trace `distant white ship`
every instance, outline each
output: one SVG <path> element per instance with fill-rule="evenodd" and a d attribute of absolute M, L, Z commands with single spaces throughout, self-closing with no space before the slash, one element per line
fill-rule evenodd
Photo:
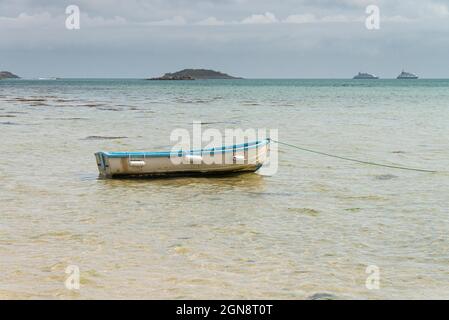
<path fill-rule="evenodd" d="M 398 75 L 397 79 L 418 79 L 418 76 L 412 73 L 406 72 L 403 70 L 399 76 Z"/>
<path fill-rule="evenodd" d="M 359 72 L 356 76 L 353 77 L 353 79 L 379 79 L 379 77 L 372 74 Z"/>

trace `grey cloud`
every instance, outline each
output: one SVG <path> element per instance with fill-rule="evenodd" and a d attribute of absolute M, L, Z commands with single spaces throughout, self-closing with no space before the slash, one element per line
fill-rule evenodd
<path fill-rule="evenodd" d="M 449 0 L 402 0 L 398 1 L 376 0 L 287 0 L 280 1 L 270 0 L 168 0 L 164 1 L 156 0 L 98 0 L 94 1 L 86 0 L 69 1 L 49 0 L 34 1 L 30 0 L 0 0 L 0 15 L 12 17 L 22 13 L 33 14 L 47 12 L 53 15 L 63 14 L 65 7 L 69 4 L 77 4 L 83 12 L 92 16 L 101 16 L 106 18 L 120 16 L 130 21 L 150 21 L 168 19 L 174 16 L 181 16 L 186 19 L 201 20 L 211 16 L 214 16 L 222 20 L 237 21 L 254 14 L 262 14 L 269 12 L 277 16 L 287 16 L 293 14 L 336 15 L 345 14 L 363 14 L 365 7 L 369 4 L 377 4 L 389 15 L 405 15 L 409 14 L 417 16 L 424 13 L 429 14 L 438 14 L 439 9 L 449 6 Z"/>
<path fill-rule="evenodd" d="M 183 67 L 209 67 L 248 77 L 348 77 L 361 70 L 371 71 L 384 76 L 394 76 L 401 68 L 410 68 L 426 77 L 440 77 L 449 69 L 449 21 L 446 11 L 449 1 L 432 0 L 372 1 L 379 4 L 383 18 L 380 31 L 368 31 L 364 26 L 365 0 L 272 1 L 266 0 L 194 0 L 140 1 L 136 0 L 58 1 L 0 0 L 0 60 L 2 69 L 8 69 L 24 76 L 72 76 L 141 77 L 156 75 Z M 82 13 L 80 30 L 70 31 L 64 28 L 65 6 L 72 3 L 79 4 Z"/>

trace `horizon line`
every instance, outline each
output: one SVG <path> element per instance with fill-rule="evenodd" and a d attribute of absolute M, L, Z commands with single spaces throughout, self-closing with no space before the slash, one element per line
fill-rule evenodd
<path fill-rule="evenodd" d="M 193 79 L 197 81 L 208 80 L 359 80 L 368 80 L 372 81 L 379 80 L 402 80 L 395 77 L 391 78 L 387 77 L 383 78 L 379 77 L 378 79 L 354 79 L 351 77 L 346 78 L 342 77 L 331 77 L 329 78 L 321 77 L 261 77 L 240 77 L 242 78 L 230 79 Z M 89 80 L 87 79 L 96 80 L 103 80 L 107 79 L 112 80 L 116 79 L 119 80 L 147 80 L 150 78 L 142 77 L 97 77 L 93 76 L 81 77 L 72 77 L 31 77 L 9 78 L 5 78 L 0 80 L 38 80 L 42 81 L 49 80 L 53 81 L 58 80 Z M 428 78 L 420 77 L 412 80 L 448 80 L 449 77 L 442 77 Z M 158 80 L 163 82 L 184 81 L 182 80 Z M 191 80 L 184 80 L 187 81 L 193 81 Z M 157 80 L 151 80 L 154 81 L 159 81 Z"/>

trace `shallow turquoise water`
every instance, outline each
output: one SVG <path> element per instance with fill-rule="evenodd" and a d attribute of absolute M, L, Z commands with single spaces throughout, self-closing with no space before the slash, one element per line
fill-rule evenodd
<path fill-rule="evenodd" d="M 329 293 L 338 298 L 448 298 L 449 230 L 449 175 L 445 173 L 430 174 L 370 167 L 281 148 L 279 170 L 274 176 L 247 175 L 224 178 L 185 178 L 165 180 L 98 180 L 93 153 L 99 150 L 150 150 L 170 148 L 170 134 L 174 128 L 191 129 L 193 120 L 205 122 L 204 128 L 278 128 L 281 141 L 359 159 L 446 171 L 449 163 L 449 80 L 400 81 L 396 80 L 361 81 L 347 80 L 248 80 L 161 82 L 138 80 L 102 79 L 74 80 L 32 80 L 0 81 L 0 131 L 2 151 L 0 158 L 0 200 L 2 204 L 0 226 L 0 297 L 38 298 L 42 297 L 85 298 L 272 298 L 303 299 L 318 293 Z M 81 290 L 72 292 L 64 287 L 65 267 L 78 264 L 81 274 Z M 369 264 L 380 268 L 380 290 L 368 290 L 365 284 Z"/>

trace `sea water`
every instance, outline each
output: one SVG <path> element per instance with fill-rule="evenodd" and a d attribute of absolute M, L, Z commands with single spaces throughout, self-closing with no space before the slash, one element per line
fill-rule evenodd
<path fill-rule="evenodd" d="M 163 82 L 128 79 L 69 79 L 62 80 L 0 80 L 0 298 L 230 298 L 306 299 L 319 297 L 369 299 L 392 298 L 449 298 L 449 139 L 449 80 L 380 80 L 372 81 L 340 80 L 228 80 Z M 230 177 L 141 180 L 99 180 L 94 154 L 98 151 L 144 151 L 171 149 L 170 133 L 177 128 L 192 129 L 192 121 L 203 121 L 203 128 L 256 128 L 278 129 L 280 141 L 320 151 L 358 159 L 442 171 L 437 173 L 402 171 L 347 162 L 280 146 L 278 172 L 270 176 L 251 174 Z M 66 286 L 73 269 L 79 268 L 80 289 Z"/>

